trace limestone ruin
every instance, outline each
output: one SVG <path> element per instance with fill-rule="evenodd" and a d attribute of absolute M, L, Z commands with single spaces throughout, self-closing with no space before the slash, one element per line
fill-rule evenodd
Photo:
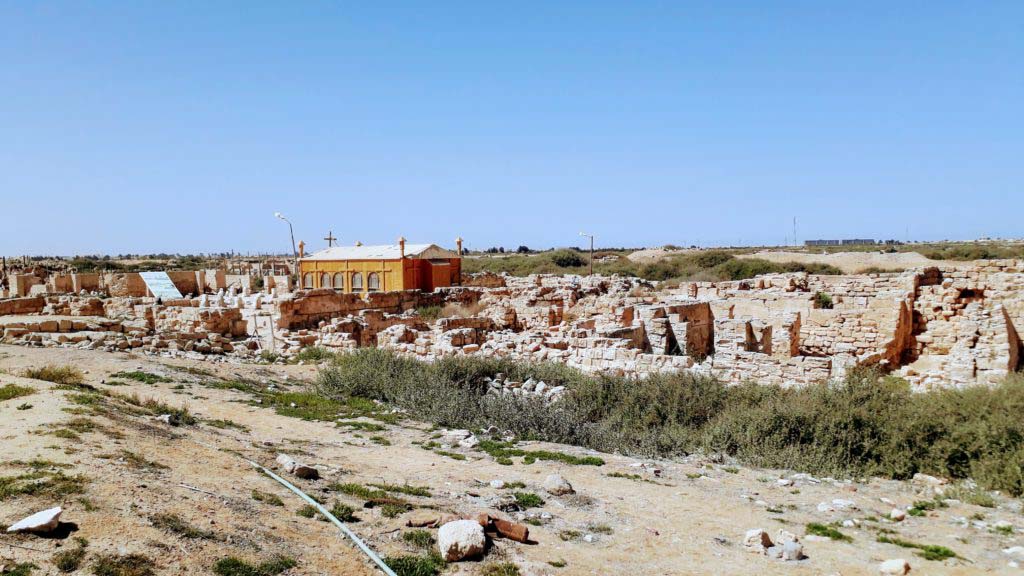
<path fill-rule="evenodd" d="M 971 266 L 935 266 L 900 273 L 832 276 L 784 274 L 730 282 L 688 282 L 669 287 L 634 278 L 537 275 L 518 277 L 483 274 L 464 277 L 463 285 L 425 293 L 416 290 L 359 295 L 324 289 L 288 292 L 287 274 L 257 290 L 247 274 L 228 275 L 221 270 L 168 273 L 185 298 L 160 302 L 148 296 L 138 274 L 15 274 L 10 277 L 10 298 L 0 300 L 2 342 L 26 345 L 121 350 L 227 361 L 282 361 L 308 345 L 336 351 L 376 345 L 428 361 L 446 355 L 469 354 L 564 363 L 588 371 L 638 376 L 684 369 L 728 381 L 799 386 L 840 378 L 852 366 L 874 366 L 908 380 L 916 389 L 993 384 L 1021 366 L 1022 346 L 1016 327 L 1024 321 L 1024 269 L 1019 261 L 980 261 Z"/>

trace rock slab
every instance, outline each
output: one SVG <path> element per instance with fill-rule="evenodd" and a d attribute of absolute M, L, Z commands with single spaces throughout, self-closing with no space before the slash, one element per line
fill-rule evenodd
<path fill-rule="evenodd" d="M 455 562 L 480 556 L 484 552 L 486 540 L 483 528 L 478 521 L 468 520 L 456 520 L 445 524 L 438 530 L 437 539 L 440 554 L 447 562 Z"/>
<path fill-rule="evenodd" d="M 15 523 L 7 528 L 7 532 L 11 533 L 16 532 L 25 532 L 46 533 L 52 531 L 58 526 L 60 517 L 62 513 L 62 507 L 56 507 L 35 513 Z"/>

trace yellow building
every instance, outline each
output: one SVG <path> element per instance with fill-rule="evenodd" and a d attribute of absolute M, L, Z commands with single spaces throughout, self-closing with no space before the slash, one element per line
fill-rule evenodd
<path fill-rule="evenodd" d="M 407 244 L 401 237 L 396 245 L 332 247 L 304 256 L 300 254 L 299 265 L 301 289 L 329 288 L 348 293 L 360 293 L 417 289 L 431 292 L 436 288 L 461 284 L 461 261 L 462 241 L 457 239 L 458 251 L 454 252 L 439 247 L 433 244 Z"/>

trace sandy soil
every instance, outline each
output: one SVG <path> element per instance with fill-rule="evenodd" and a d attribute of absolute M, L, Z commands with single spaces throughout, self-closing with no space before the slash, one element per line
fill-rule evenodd
<path fill-rule="evenodd" d="M 38 564 L 43 574 L 56 574 L 50 555 L 73 545 L 68 535 L 88 538 L 90 555 L 80 572 L 86 573 L 94 553 L 139 552 L 155 560 L 158 574 L 203 574 L 217 558 L 231 555 L 256 560 L 283 553 L 299 561 L 287 574 L 372 574 L 376 571 L 330 524 L 295 515 L 302 501 L 245 463 L 241 455 L 269 465 L 280 450 L 319 467 L 324 478 L 318 481 L 295 480 L 305 491 L 356 506 L 360 521 L 351 527 L 382 555 L 418 553 L 400 538 L 408 515 L 390 519 L 350 497 L 327 494 L 324 487 L 332 482 L 411 484 L 430 487 L 431 497 L 408 497 L 419 506 L 456 514 L 490 513 L 507 517 L 492 507 L 508 492 L 481 484 L 493 479 L 525 482 L 527 491 L 543 495 L 545 504 L 529 513 L 550 512 L 551 518 L 531 527 L 532 545 L 497 539 L 484 560 L 450 565 L 446 573 L 477 574 L 496 561 L 516 562 L 523 574 L 740 574 L 785 575 L 872 574 L 884 559 L 907 557 L 917 574 L 1013 573 L 1002 549 L 1023 544 L 1020 502 L 1000 497 L 998 509 L 957 504 L 897 523 L 885 520 L 893 506 L 905 507 L 930 496 L 926 487 L 879 479 L 861 482 L 797 479 L 789 486 L 777 482 L 792 472 L 728 466 L 697 457 L 673 461 L 646 461 L 606 454 L 604 466 L 576 466 L 546 461 L 504 467 L 483 452 L 454 448 L 467 459 L 458 461 L 421 447 L 436 434 L 428 425 L 407 421 L 373 433 L 353 431 L 330 423 L 293 419 L 252 403 L 247 393 L 210 387 L 211 382 L 245 377 L 295 390 L 316 374 L 309 366 L 266 367 L 213 364 L 98 352 L 0 346 L 0 385 L 14 383 L 36 389 L 31 395 L 0 402 L 0 477 L 25 473 L 25 460 L 42 459 L 69 466 L 63 472 L 89 478 L 85 493 L 51 498 L 24 495 L 0 499 L 0 524 L 10 524 L 29 513 L 60 503 L 77 531 L 58 538 L 0 535 L 0 558 Z M 15 375 L 48 364 L 74 365 L 87 372 L 87 381 L 105 392 L 158 399 L 172 405 L 186 404 L 201 422 L 194 426 L 169 427 L 148 416 L 117 409 L 91 415 L 74 415 L 91 407 L 74 403 L 75 393 Z M 788 563 L 744 551 L 743 534 L 750 528 L 785 529 L 803 536 L 807 559 Z M 928 562 L 909 549 L 875 541 L 880 529 L 905 540 L 950 547 L 963 558 Z M 217 533 L 216 540 L 186 538 L 153 526 L 153 515 L 175 512 L 194 526 Z M 121 370 L 143 370 L 171 377 L 171 383 L 113 386 L 101 383 Z M 841 528 L 852 543 L 804 537 L 806 524 L 839 522 L 856 519 L 860 526 Z M 577 489 L 576 496 L 558 497 L 545 494 L 540 485 L 548 473 L 563 474 Z M 89 418 L 96 426 L 76 439 L 55 437 L 51 432 L 75 418 Z M 988 526 L 1002 519 L 1016 527 L 1010 535 L 971 525 L 971 515 L 982 515 Z M 857 509 L 821 513 L 818 503 L 852 499 Z M 285 506 L 272 506 L 252 499 L 254 489 L 279 495 Z M 134 453 L 167 468 L 134 467 L 124 451 Z M 584 450 L 560 445 L 525 443 L 521 445 L 583 455 Z M 211 419 L 227 419 L 244 428 L 217 428 L 205 422 Z M 369 441 L 376 433 L 388 439 L 390 447 Z M 639 475 L 639 479 L 609 475 Z"/>
<path fill-rule="evenodd" d="M 738 256 L 742 258 L 758 258 L 774 262 L 786 262 L 817 263 L 833 265 L 847 273 L 856 273 L 870 267 L 874 267 L 889 270 L 900 270 L 941 264 L 946 265 L 956 265 L 958 262 L 933 260 L 915 252 L 898 252 L 894 253 L 872 252 L 852 252 L 818 253 L 807 252 L 766 250 L 751 254 Z M 964 265 L 971 265 L 967 261 Z"/>

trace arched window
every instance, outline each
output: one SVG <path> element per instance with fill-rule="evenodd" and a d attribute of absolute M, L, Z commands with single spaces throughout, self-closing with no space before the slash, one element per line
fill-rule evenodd
<path fill-rule="evenodd" d="M 344 275 L 341 271 L 334 274 L 334 278 L 333 287 L 337 290 L 344 290 Z"/>
<path fill-rule="evenodd" d="M 361 292 L 363 289 L 363 278 L 361 273 L 355 272 L 352 276 L 351 287 L 352 292 Z"/>
<path fill-rule="evenodd" d="M 303 275 L 303 288 L 308 289 L 313 289 L 313 277 L 312 273 L 307 273 Z"/>
<path fill-rule="evenodd" d="M 375 272 L 368 274 L 367 282 L 368 286 L 368 291 L 379 291 L 380 289 L 379 275 Z"/>
<path fill-rule="evenodd" d="M 331 274 L 324 272 L 321 276 L 321 283 L 320 288 L 332 288 L 331 278 Z"/>

